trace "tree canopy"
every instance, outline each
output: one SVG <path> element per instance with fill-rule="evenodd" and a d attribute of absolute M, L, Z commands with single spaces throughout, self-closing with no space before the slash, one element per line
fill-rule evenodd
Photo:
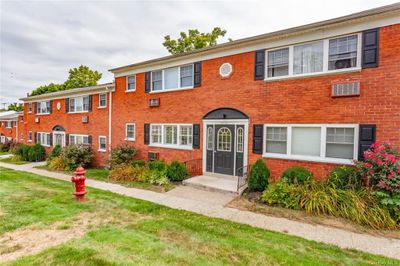
<path fill-rule="evenodd" d="M 24 109 L 24 107 L 22 103 L 11 103 L 8 107 L 8 111 L 17 111 L 17 112 L 25 110 Z"/>
<path fill-rule="evenodd" d="M 83 87 L 97 85 L 98 80 L 101 80 L 102 74 L 97 71 L 93 70 L 86 66 L 82 65 L 77 68 L 71 68 L 69 71 L 69 77 L 64 83 L 60 84 L 51 83 L 47 85 L 41 86 L 33 90 L 30 95 L 32 96 L 37 95 L 53 92 Z"/>
<path fill-rule="evenodd" d="M 223 30 L 219 27 L 215 27 L 212 31 L 208 33 L 201 33 L 196 29 L 189 29 L 188 33 L 180 32 L 180 37 L 177 39 L 171 39 L 170 35 L 165 35 L 163 46 L 167 49 L 169 53 L 173 54 L 177 54 L 198 49 L 211 46 L 215 46 L 219 37 L 224 37 L 227 31 Z"/>

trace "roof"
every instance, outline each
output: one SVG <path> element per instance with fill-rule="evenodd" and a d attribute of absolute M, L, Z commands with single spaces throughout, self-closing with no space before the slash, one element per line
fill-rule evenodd
<path fill-rule="evenodd" d="M 45 100 L 46 99 L 62 98 L 66 96 L 71 96 L 79 94 L 86 94 L 95 93 L 112 89 L 113 92 L 115 85 L 114 83 L 106 83 L 104 84 L 100 84 L 95 86 L 91 86 L 66 90 L 59 91 L 55 92 L 42 94 L 40 95 L 30 96 L 23 98 L 19 99 L 22 101 Z"/>
<path fill-rule="evenodd" d="M 162 57 L 119 67 L 108 70 L 114 73 L 132 69 L 150 64 L 167 62 L 175 59 L 189 57 L 196 55 L 206 54 L 236 47 L 273 38 L 293 34 L 297 34 L 304 31 L 311 30 L 317 30 L 321 28 L 355 19 L 359 19 L 370 16 L 377 15 L 384 13 L 400 11 L 400 3 L 393 4 L 371 9 L 336 18 L 295 27 L 264 34 L 246 38 L 240 39 L 233 41 L 191 51 L 179 54 Z"/>
<path fill-rule="evenodd" d="M 4 112 L 0 112 L 0 120 L 13 120 L 18 118 L 18 116 L 22 114 L 22 112 L 10 111 L 6 111 Z"/>

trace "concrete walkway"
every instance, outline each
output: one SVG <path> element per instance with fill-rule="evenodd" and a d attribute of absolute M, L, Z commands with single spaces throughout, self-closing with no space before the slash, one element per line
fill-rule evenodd
<path fill-rule="evenodd" d="M 88 179 L 86 184 L 91 187 L 113 192 L 119 194 L 156 203 L 173 208 L 185 210 L 212 217 L 220 218 L 272 231 L 281 232 L 311 240 L 336 245 L 342 248 L 350 248 L 374 254 L 400 259 L 400 240 L 374 236 L 365 234 L 360 234 L 326 226 L 309 224 L 282 218 L 273 217 L 251 212 L 225 207 L 224 206 L 225 201 L 220 199 L 214 202 L 210 201 L 211 194 L 207 194 L 209 200 L 202 200 L 201 197 L 187 196 L 186 192 L 177 192 L 159 193 L 151 191 L 124 187 L 120 185 Z M 14 165 L 0 162 L 0 166 L 33 173 L 44 176 L 66 181 L 70 181 L 70 176 L 63 174 L 51 172 L 44 170 L 32 168 L 42 163 L 27 164 L 25 165 Z M 215 192 L 205 191 L 208 193 L 217 193 Z"/>

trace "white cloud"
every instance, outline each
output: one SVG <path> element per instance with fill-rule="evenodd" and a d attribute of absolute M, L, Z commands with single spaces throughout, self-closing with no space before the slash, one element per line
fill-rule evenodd
<path fill-rule="evenodd" d="M 8 1 L 0 2 L 0 37 L 1 41 L 0 54 L 0 102 L 13 102 L 38 86 L 54 82 L 63 82 L 66 78 L 68 69 L 84 64 L 103 73 L 102 83 L 112 81 L 113 77 L 107 69 L 161 56 L 168 55 L 162 44 L 164 35 L 171 34 L 174 38 L 182 31 L 192 28 L 197 28 L 201 31 L 209 31 L 215 26 L 220 26 L 228 31 L 227 37 L 237 39 L 327 19 L 395 2 L 388 0 L 341 0 L 331 1 L 309 0 L 297 1 L 282 0 L 274 3 L 260 0 L 261 1 L 172 1 L 155 2 L 151 1 L 19 1 Z"/>

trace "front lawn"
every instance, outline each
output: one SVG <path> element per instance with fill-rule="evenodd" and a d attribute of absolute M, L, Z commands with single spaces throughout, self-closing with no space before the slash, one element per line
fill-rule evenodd
<path fill-rule="evenodd" d="M 11 152 L 6 152 L 0 151 L 0 156 L 5 155 L 11 154 L 9 153 Z"/>
<path fill-rule="evenodd" d="M 0 189 L 0 239 L 5 233 L 9 234 L 30 228 L 25 239 L 33 232 L 52 228 L 53 231 L 70 230 L 75 226 L 83 227 L 78 223 L 82 220 L 89 220 L 90 224 L 84 231 L 76 231 L 78 237 L 50 248 L 45 248 L 40 253 L 20 258 L 9 263 L 11 265 L 164 265 L 318 265 L 397 265 L 399 261 L 352 250 L 343 250 L 337 247 L 279 233 L 272 232 L 220 219 L 211 218 L 184 211 L 172 209 L 144 201 L 126 197 L 109 192 L 88 188 L 87 202 L 77 203 L 71 194 L 71 183 L 60 181 L 33 174 L 1 168 Z M 20 246 L 6 248 L 0 245 L 0 258 L 8 253 L 17 252 Z M 45 241 L 44 236 L 38 243 Z M 57 238 L 50 241 L 61 241 Z M 47 234 L 52 234 L 50 230 Z"/>
<path fill-rule="evenodd" d="M 13 157 L 10 157 L 6 158 L 0 159 L 0 162 L 9 163 L 17 165 L 21 165 L 26 164 L 31 162 L 26 161 L 16 160 L 13 159 Z"/>

